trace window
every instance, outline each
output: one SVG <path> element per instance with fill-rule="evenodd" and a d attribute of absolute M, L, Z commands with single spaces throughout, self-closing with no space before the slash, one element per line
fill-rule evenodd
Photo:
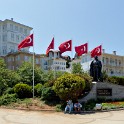
<path fill-rule="evenodd" d="M 32 57 L 28 57 L 30 63 L 31 61 L 32 63 Z"/>
<path fill-rule="evenodd" d="M 106 64 L 109 64 L 109 60 L 110 59 L 106 58 Z"/>
<path fill-rule="evenodd" d="M 115 59 L 115 66 L 117 66 L 117 59 Z"/>
<path fill-rule="evenodd" d="M 45 60 L 44 65 L 47 65 L 47 61 L 46 62 Z"/>
<path fill-rule="evenodd" d="M 7 25 L 3 25 L 3 30 L 4 32 L 7 28 Z"/>
<path fill-rule="evenodd" d="M 24 34 L 27 35 L 27 29 L 24 29 Z"/>
<path fill-rule="evenodd" d="M 3 55 L 7 54 L 7 48 L 8 47 L 4 46 L 2 48 Z"/>
<path fill-rule="evenodd" d="M 112 58 L 110 58 L 110 64 L 112 64 Z"/>
<path fill-rule="evenodd" d="M 14 41 L 14 33 L 11 33 L 11 40 Z"/>
<path fill-rule="evenodd" d="M 11 57 L 11 61 L 14 61 L 14 57 Z"/>
<path fill-rule="evenodd" d="M 3 40 L 4 42 L 7 41 L 7 34 L 3 34 Z"/>
<path fill-rule="evenodd" d="M 13 30 L 13 26 L 14 25 L 10 24 L 10 30 L 14 31 Z"/>
<path fill-rule="evenodd" d="M 29 59 L 29 57 L 28 56 L 24 56 L 24 61 L 28 61 Z"/>
<path fill-rule="evenodd" d="M 22 33 L 23 32 L 23 28 L 20 28 L 20 33 Z"/>
<path fill-rule="evenodd" d="M 11 60 L 10 56 L 7 60 L 8 60 L 9 63 Z"/>
<path fill-rule="evenodd" d="M 16 35 L 16 42 L 19 42 L 19 35 Z"/>
<path fill-rule="evenodd" d="M 119 59 L 119 66 L 121 66 L 121 61 Z"/>
<path fill-rule="evenodd" d="M 21 36 L 21 41 L 25 39 L 23 38 L 25 37 Z"/>
<path fill-rule="evenodd" d="M 18 31 L 18 26 L 15 26 L 15 31 Z"/>
<path fill-rule="evenodd" d="M 20 56 L 18 56 L 20 55 L 16 56 L 16 61 L 20 61 Z"/>
<path fill-rule="evenodd" d="M 15 47 L 14 46 L 10 46 L 9 51 L 10 52 L 14 52 L 15 51 Z"/>
<path fill-rule="evenodd" d="M 114 74 L 114 72 L 115 71 L 111 70 L 111 74 Z"/>
<path fill-rule="evenodd" d="M 39 61 L 37 57 L 36 60 L 36 64 L 39 64 Z"/>

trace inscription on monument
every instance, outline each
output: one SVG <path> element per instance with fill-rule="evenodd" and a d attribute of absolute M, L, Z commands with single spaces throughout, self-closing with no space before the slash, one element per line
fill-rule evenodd
<path fill-rule="evenodd" d="M 97 96 L 112 96 L 112 89 L 97 89 Z"/>

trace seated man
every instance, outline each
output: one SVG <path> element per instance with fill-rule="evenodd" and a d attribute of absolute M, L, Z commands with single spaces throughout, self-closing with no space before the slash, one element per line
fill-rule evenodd
<path fill-rule="evenodd" d="M 68 99 L 67 104 L 65 108 L 65 114 L 68 110 L 70 114 L 73 109 L 73 104 L 72 100 L 69 100 Z"/>
<path fill-rule="evenodd" d="M 74 105 L 75 112 L 80 112 L 81 110 L 82 105 L 77 101 L 76 102 Z"/>

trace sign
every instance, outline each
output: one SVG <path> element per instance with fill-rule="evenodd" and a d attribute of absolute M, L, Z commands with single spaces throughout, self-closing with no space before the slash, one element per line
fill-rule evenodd
<path fill-rule="evenodd" d="M 102 108 L 102 104 L 100 104 L 96 103 L 95 110 L 101 110 Z"/>
<path fill-rule="evenodd" d="M 97 89 L 97 96 L 112 96 L 112 89 Z"/>

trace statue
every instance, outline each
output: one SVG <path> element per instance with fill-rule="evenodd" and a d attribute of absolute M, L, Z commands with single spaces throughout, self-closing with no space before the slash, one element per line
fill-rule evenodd
<path fill-rule="evenodd" d="M 93 61 L 91 62 L 90 67 L 90 76 L 94 77 L 93 78 L 93 81 L 102 81 L 102 73 L 101 72 L 102 68 L 102 64 L 100 60 L 99 61 L 97 56 L 95 56 Z"/>

